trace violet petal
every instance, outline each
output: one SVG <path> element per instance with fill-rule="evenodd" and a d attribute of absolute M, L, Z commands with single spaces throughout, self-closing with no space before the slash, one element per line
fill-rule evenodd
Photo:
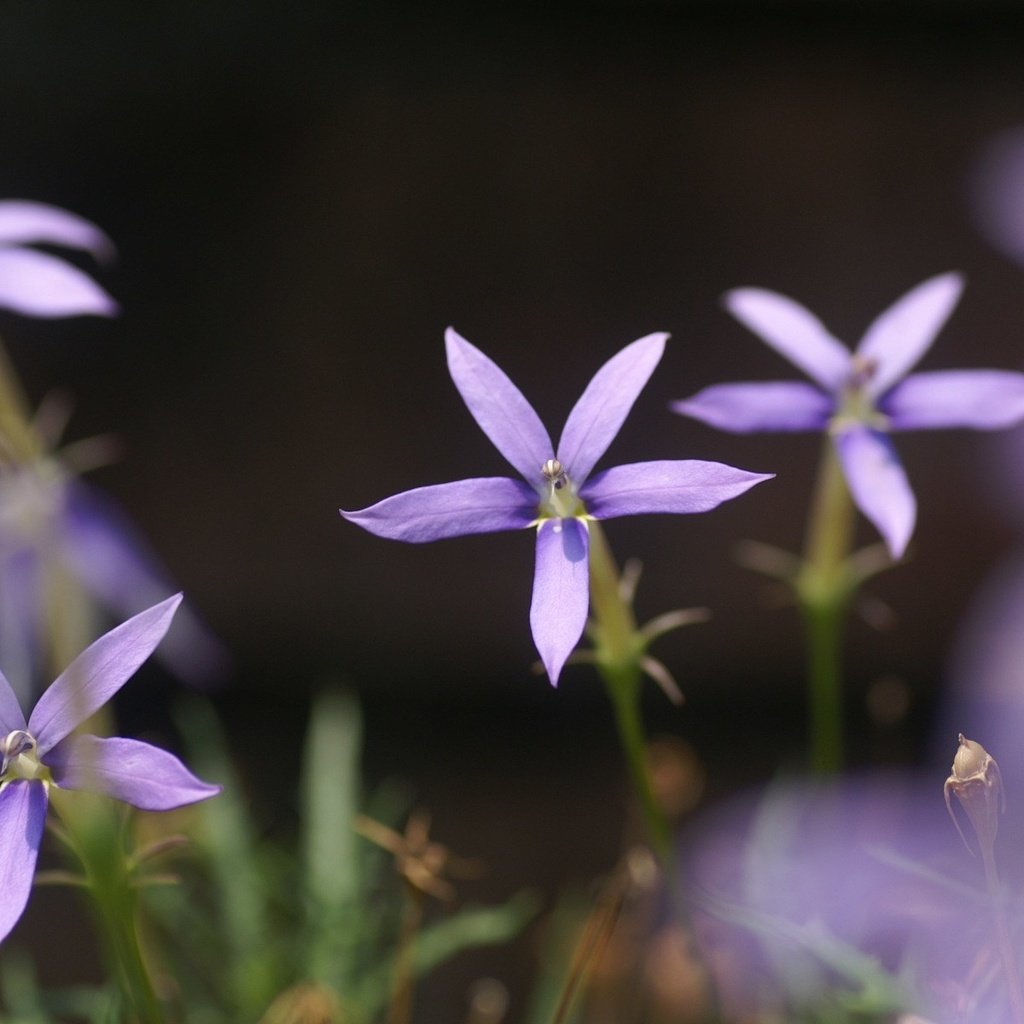
<path fill-rule="evenodd" d="M 87 275 L 59 257 L 29 249 L 0 249 L 0 306 L 25 315 L 52 318 L 86 315 L 114 316 L 118 311 L 118 304 Z"/>
<path fill-rule="evenodd" d="M 893 430 L 946 428 L 999 429 L 1012 426 L 1024 419 L 1024 373 L 997 370 L 957 370 L 926 372 L 912 375 L 899 382 L 878 403 L 879 409 L 889 418 Z"/>
<path fill-rule="evenodd" d="M 552 684 L 556 686 L 562 667 L 583 634 L 589 605 L 589 569 L 588 562 L 589 536 L 585 525 L 577 519 L 548 519 L 538 529 L 535 572 L 530 617 L 531 629 L 535 644 Z"/>
<path fill-rule="evenodd" d="M 365 509 L 352 511 L 340 510 L 342 516 L 380 537 L 419 543 L 457 536 L 520 529 L 530 525 L 537 518 L 538 494 L 524 483 L 515 479 L 498 477 L 470 479 L 412 489 L 387 498 Z"/>
<path fill-rule="evenodd" d="M 877 365 L 869 380 L 868 391 L 872 397 L 880 396 L 907 373 L 932 345 L 935 337 L 953 310 L 963 289 L 963 279 L 958 273 L 946 273 L 927 280 L 904 295 L 878 316 L 869 327 L 856 349 L 856 355 L 863 360 Z"/>
<path fill-rule="evenodd" d="M 498 450 L 527 481 L 539 481 L 541 467 L 555 452 L 548 433 L 531 405 L 503 371 L 476 347 L 463 338 L 452 327 L 446 330 L 446 347 L 449 372 L 474 419 Z"/>
<path fill-rule="evenodd" d="M 15 780 L 0 790 L 0 914 L 0 943 L 6 938 L 22 915 L 29 898 L 47 810 L 47 793 L 44 785 L 37 781 Z"/>
<path fill-rule="evenodd" d="M 0 249 L 0 306 L 31 316 L 59 317 L 64 316 L 114 316 L 118 310 L 118 304 L 85 273 L 58 257 L 28 249 Z"/>
<path fill-rule="evenodd" d="M 0 201 L 0 245 L 15 245 L 35 243 L 46 243 L 89 251 L 98 260 L 107 261 L 114 255 L 114 247 L 108 236 L 94 224 L 79 216 L 63 209 L 42 203 L 19 200 Z"/>
<path fill-rule="evenodd" d="M 719 429 L 740 433 L 765 431 L 792 432 L 824 429 L 834 409 L 834 400 L 812 385 L 797 381 L 768 381 L 764 382 L 740 382 L 707 387 L 691 397 L 671 404 L 673 411 L 699 420 Z"/>
<path fill-rule="evenodd" d="M 741 470 L 721 463 L 697 460 L 667 460 L 636 463 L 613 467 L 595 475 L 582 489 L 581 494 L 589 513 L 598 519 L 649 513 L 695 513 L 707 511 L 744 492 L 756 484 L 771 478 L 773 474 L 760 474 Z"/>
<path fill-rule="evenodd" d="M 23 712 L 15 692 L 5 676 L 0 671 L 0 738 L 15 730 L 26 730 L 26 724 Z"/>
<path fill-rule="evenodd" d="M 76 657 L 41 696 L 29 718 L 28 730 L 37 739 L 39 757 L 43 756 L 111 698 L 127 681 L 156 648 L 169 626 L 183 595 L 177 594 L 137 615 L 100 637 Z"/>
<path fill-rule="evenodd" d="M 838 388 L 849 372 L 851 355 L 847 347 L 831 335 L 819 319 L 805 307 L 786 296 L 762 288 L 739 288 L 727 292 L 723 300 L 728 311 L 777 351 L 827 390 L 832 391 Z"/>
<path fill-rule="evenodd" d="M 101 793 L 143 810 L 166 811 L 217 795 L 221 787 L 205 783 L 192 774 L 179 759 L 169 752 L 137 740 L 122 738 L 102 738 L 90 735 L 71 737 L 51 750 L 45 762 L 52 772 L 55 783 L 62 788 L 87 790 Z"/>
<path fill-rule="evenodd" d="M 625 347 L 603 365 L 593 377 L 569 414 L 557 448 L 557 457 L 577 485 L 583 482 L 616 436 L 629 412 L 662 356 L 668 334 L 656 333 L 641 338 Z"/>
<path fill-rule="evenodd" d="M 863 426 L 855 426 L 837 433 L 835 442 L 854 504 L 879 530 L 894 560 L 902 556 L 913 532 L 916 518 L 916 501 L 896 452 L 887 436 Z"/>

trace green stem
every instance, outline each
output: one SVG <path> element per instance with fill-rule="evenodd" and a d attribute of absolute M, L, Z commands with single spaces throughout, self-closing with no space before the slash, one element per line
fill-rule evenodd
<path fill-rule="evenodd" d="M 1014 1024 L 1024 1024 L 1024 994 L 1004 910 L 992 844 L 981 841 L 979 836 L 988 892 L 993 913 L 999 953 L 1007 983 L 1012 1010 Z"/>
<path fill-rule="evenodd" d="M 608 668 L 598 665 L 612 702 L 619 735 L 633 787 L 640 801 L 642 811 L 654 850 L 664 863 L 668 862 L 670 851 L 670 830 L 668 822 L 655 797 L 647 759 L 646 740 L 640 708 L 641 678 L 639 671 L 619 674 Z"/>
<path fill-rule="evenodd" d="M 802 611 L 806 636 L 809 708 L 810 760 L 812 771 L 818 775 L 833 775 L 840 771 L 844 763 L 843 700 L 841 648 L 845 611 L 842 607 L 803 604 Z"/>
<path fill-rule="evenodd" d="M 600 647 L 608 660 L 620 663 L 635 661 L 635 639 L 637 632 L 637 624 L 630 604 L 623 599 L 620 573 L 600 523 L 595 520 L 588 523 L 589 535 L 590 607 L 599 632 Z"/>
<path fill-rule="evenodd" d="M 424 904 L 424 893 L 410 883 L 405 883 L 406 901 L 395 959 L 395 971 L 391 999 L 388 1009 L 387 1024 L 408 1024 L 412 1017 L 415 982 L 415 948 L 423 918 Z"/>
<path fill-rule="evenodd" d="M 811 768 L 818 775 L 830 775 L 839 771 L 844 763 L 842 669 L 841 647 L 845 620 L 851 594 L 848 560 L 852 548 L 855 511 L 832 438 L 826 437 L 808 523 L 804 560 L 797 582 L 797 593 L 806 634 Z"/>
<path fill-rule="evenodd" d="M 595 520 L 589 523 L 590 549 L 589 559 L 591 611 L 595 622 L 596 664 L 606 686 L 614 711 L 615 719 L 632 784 L 638 797 L 652 844 L 660 858 L 667 864 L 670 850 L 670 829 L 666 818 L 655 797 L 647 758 L 646 741 L 641 712 L 642 674 L 639 667 L 637 644 L 638 631 L 630 603 L 623 598 L 619 572 L 602 529 Z"/>
<path fill-rule="evenodd" d="M 59 815 L 82 867 L 92 896 L 97 922 L 108 967 L 121 992 L 126 1020 L 136 1024 L 163 1024 L 165 1017 L 142 953 L 136 926 L 136 891 L 132 883 L 124 837 L 124 823 L 114 806 L 104 798 L 81 792 L 70 794 L 51 788 L 51 804 Z"/>

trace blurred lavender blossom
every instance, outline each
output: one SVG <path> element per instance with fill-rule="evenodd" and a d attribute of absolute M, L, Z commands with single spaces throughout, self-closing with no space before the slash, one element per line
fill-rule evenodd
<path fill-rule="evenodd" d="M 131 616 L 174 592 L 173 584 L 138 529 L 111 499 L 79 478 L 78 473 L 110 457 L 111 439 L 95 438 L 0 469 L 0 664 L 22 700 L 26 700 L 45 671 L 49 642 L 54 642 L 53 613 L 61 615 L 61 629 L 74 635 L 79 647 L 98 633 L 94 605 L 116 618 Z M 195 686 L 208 683 L 225 674 L 229 659 L 224 647 L 186 604 L 157 656 L 182 680 Z"/>
<path fill-rule="evenodd" d="M 853 353 L 837 340 L 811 312 L 793 300 L 762 288 L 740 288 L 724 296 L 728 311 L 812 378 L 814 385 L 796 381 L 746 382 L 711 386 L 672 406 L 675 411 L 733 433 L 827 431 L 836 447 L 853 502 L 880 532 L 893 558 L 901 558 L 912 535 L 916 518 L 916 500 L 888 434 L 893 431 L 946 428 L 1001 429 L 1024 420 L 1024 374 L 997 370 L 952 370 L 906 374 L 926 353 L 960 297 L 963 285 L 960 275 L 948 273 L 924 281 L 875 318 Z"/>
<path fill-rule="evenodd" d="M 95 225 L 72 213 L 46 204 L 17 200 L 0 201 L 0 306 L 28 316 L 54 318 L 88 315 L 113 316 L 118 312 L 118 304 L 85 273 L 63 259 L 25 246 L 40 243 L 86 251 L 102 263 L 113 257 L 114 248 L 108 237 Z"/>
<path fill-rule="evenodd" d="M 46 674 L 43 664 L 47 657 L 59 667 L 69 655 L 98 634 L 91 603 L 95 602 L 120 619 L 138 612 L 175 591 L 138 531 L 112 502 L 77 478 L 80 473 L 111 460 L 110 439 L 89 439 L 55 450 L 69 413 L 66 401 L 50 398 L 33 418 L 13 367 L 0 349 L 0 663 L 23 700 Z M 102 262 L 114 257 L 113 243 L 96 225 L 70 212 L 38 202 L 0 201 L 0 305 L 26 315 L 51 318 L 90 314 L 114 316 L 119 305 L 86 274 L 60 258 L 24 246 L 37 242 L 86 251 Z M 224 649 L 187 608 L 180 616 L 161 657 L 187 682 L 203 683 L 224 673 L 228 660 Z"/>
<path fill-rule="evenodd" d="M 792 1015 L 835 999 L 870 1020 L 898 1010 L 924 1013 L 928 1019 L 1005 1024 L 1010 1020 L 1003 981 L 990 970 L 995 943 L 981 865 L 965 851 L 946 815 L 939 777 L 891 773 L 845 780 L 826 787 L 802 782 L 782 782 L 720 808 L 695 823 L 690 838 L 694 857 L 687 871 L 708 962 L 728 1003 L 722 1010 L 738 1019 L 773 998 Z"/>
<path fill-rule="evenodd" d="M 463 535 L 537 527 L 535 574 L 530 620 L 534 641 L 553 686 L 584 630 L 589 604 L 588 521 L 647 513 L 693 513 L 709 510 L 771 476 L 744 471 L 722 464 L 697 460 L 644 462 L 615 467 L 591 476 L 591 471 L 616 436 L 632 406 L 662 356 L 667 334 L 650 334 L 625 347 L 599 369 L 568 416 L 557 450 L 532 406 L 498 366 L 450 327 L 446 334 L 448 365 L 453 381 L 478 425 L 525 481 L 503 477 L 475 478 L 409 490 L 357 511 L 340 510 L 343 516 L 378 536 L 416 543 Z"/>

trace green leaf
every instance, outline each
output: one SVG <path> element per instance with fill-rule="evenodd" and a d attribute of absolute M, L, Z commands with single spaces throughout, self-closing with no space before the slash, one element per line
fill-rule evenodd
<path fill-rule="evenodd" d="M 196 843 L 207 859 L 220 912 L 219 921 L 227 958 L 226 975 L 219 981 L 229 1003 L 243 1012 L 262 1011 L 281 985 L 283 965 L 273 937 L 268 892 L 273 889 L 251 825 L 248 808 L 226 748 L 225 738 L 210 706 L 195 700 L 180 710 L 184 734 L 189 740 L 189 762 L 201 777 L 219 780 L 224 790 L 215 798 L 197 807 L 203 826 Z"/>
<path fill-rule="evenodd" d="M 301 784 L 303 833 L 301 838 L 306 900 L 307 968 L 309 976 L 343 990 L 366 942 L 360 912 L 365 874 L 363 867 L 365 862 L 352 822 L 358 810 L 361 792 L 362 721 L 357 701 L 350 693 L 328 689 L 317 696 L 313 703 L 304 754 Z"/>

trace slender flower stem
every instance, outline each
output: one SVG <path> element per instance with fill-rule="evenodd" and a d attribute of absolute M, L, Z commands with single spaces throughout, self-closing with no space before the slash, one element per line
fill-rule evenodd
<path fill-rule="evenodd" d="M 841 643 L 846 614 L 852 589 L 848 561 L 852 547 L 855 511 L 832 440 L 826 437 L 808 523 L 804 561 L 795 585 L 806 634 L 809 699 L 810 758 L 812 770 L 819 775 L 833 774 L 841 769 L 844 759 Z"/>
<path fill-rule="evenodd" d="M 413 884 L 405 884 L 406 900 L 395 959 L 395 972 L 390 1004 L 388 1009 L 387 1024 L 409 1024 L 412 1014 L 415 973 L 415 948 L 423 918 L 425 894 Z"/>
<path fill-rule="evenodd" d="M 992 844 L 981 841 L 980 845 L 984 867 L 987 887 L 993 914 L 999 953 L 1007 983 L 1012 1009 L 1014 1024 L 1024 1024 L 1024 993 L 1004 910 L 999 881 Z"/>
<path fill-rule="evenodd" d="M 629 602 L 624 598 L 618 568 L 599 523 L 592 520 L 589 524 L 590 544 L 590 602 L 595 624 L 596 665 L 604 681 L 613 706 L 616 723 L 632 783 L 639 800 L 653 846 L 663 861 L 667 863 L 670 850 L 670 829 L 666 818 L 655 797 L 647 758 L 645 737 L 640 706 L 642 675 L 638 659 L 636 622 Z"/>
<path fill-rule="evenodd" d="M 92 900 L 108 966 L 121 992 L 125 1013 L 125 1020 L 140 1024 L 163 1024 L 165 1017 L 142 953 L 136 926 L 136 892 L 129 874 L 123 834 L 124 822 L 119 819 L 118 809 L 105 799 L 78 792 L 72 795 L 53 788 L 50 793 L 51 804 L 60 817 L 75 853 L 81 862 Z"/>

